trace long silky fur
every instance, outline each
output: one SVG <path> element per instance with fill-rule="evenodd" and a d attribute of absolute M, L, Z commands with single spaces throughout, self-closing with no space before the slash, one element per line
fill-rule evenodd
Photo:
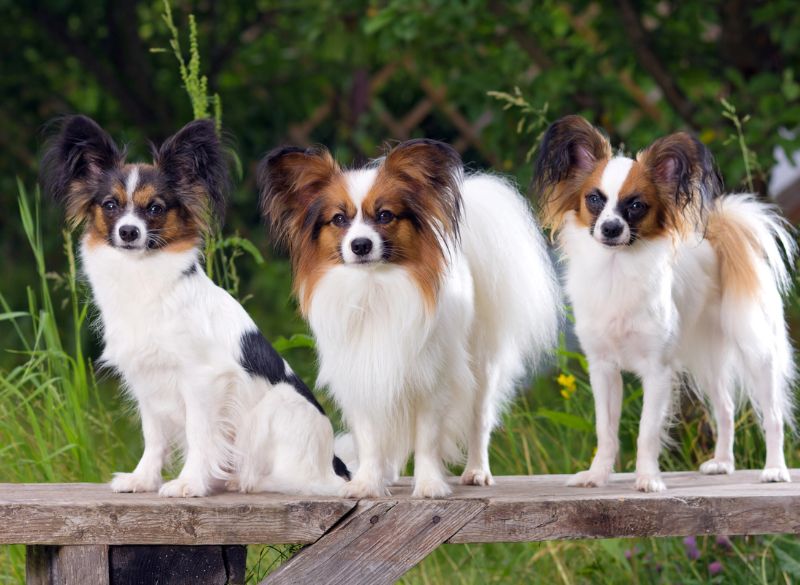
<path fill-rule="evenodd" d="M 733 439 L 737 388 L 751 400 L 765 432 L 766 458 L 762 482 L 791 481 L 783 453 L 784 426 L 793 427 L 791 391 L 796 376 L 782 299 L 797 252 L 792 232 L 772 207 L 750 195 L 720 194 L 722 183 L 709 150 L 695 138 L 681 132 L 658 140 L 632 160 L 623 156 L 612 157 L 591 180 L 580 162 L 592 162 L 593 152 L 587 145 L 590 125 L 585 120 L 572 118 L 557 122 L 548 130 L 537 167 L 536 184 L 544 195 L 603 192 L 604 203 L 596 218 L 624 222 L 617 203 L 640 193 L 658 193 L 650 212 L 667 209 L 669 220 L 648 235 L 611 246 L 575 210 L 567 208 L 553 226 L 566 259 L 565 287 L 575 316 L 575 329 L 587 358 L 596 406 L 598 449 L 590 467 L 571 478 L 570 485 L 601 486 L 607 482 L 619 452 L 618 430 L 622 395 L 622 369 L 640 376 L 645 394 L 638 437 L 635 488 L 646 492 L 666 489 L 657 464 L 675 386 L 679 379 L 689 379 L 709 404 L 717 426 L 717 438 L 713 457 L 701 465 L 700 471 L 712 475 L 734 471 Z M 571 181 L 577 175 L 582 182 L 580 192 Z M 570 145 L 577 145 L 585 151 L 577 157 Z"/>
<path fill-rule="evenodd" d="M 75 222 L 87 224 L 80 245 L 81 268 L 88 278 L 100 317 L 96 325 L 105 345 L 98 362 L 120 373 L 123 389 L 134 400 L 142 420 L 145 453 L 132 473 L 116 473 L 110 488 L 119 492 L 157 491 L 167 497 L 205 496 L 226 486 L 248 492 L 263 490 L 334 496 L 344 483 L 347 472 L 333 454 L 333 427 L 303 383 L 269 345 L 245 310 L 227 291 L 212 282 L 201 267 L 203 239 L 215 223 L 221 222 L 229 183 L 224 150 L 209 119 L 189 123 L 154 152 L 155 165 L 123 164 L 123 153 L 96 123 L 82 115 L 68 118 L 44 155 L 43 188 L 58 202 L 64 204 Z M 150 201 L 161 201 L 179 237 L 161 247 L 126 247 L 116 241 L 121 227 L 135 224 L 144 243 L 162 224 L 148 223 Z M 161 472 L 174 446 L 183 457 L 183 466 L 177 478 L 163 484 Z M 109 201 L 117 204 L 113 215 L 105 215 Z M 108 233 L 98 233 L 103 225 Z"/>
<path fill-rule="evenodd" d="M 65 208 L 68 220 L 73 224 L 79 223 L 85 218 L 92 199 L 104 172 L 122 165 L 125 158 L 125 150 L 119 148 L 112 139 L 94 120 L 82 115 L 74 115 L 53 121 L 50 126 L 58 126 L 59 132 L 48 140 L 41 160 L 39 178 L 44 191 Z"/>
<path fill-rule="evenodd" d="M 513 186 L 499 178 L 481 174 L 465 177 L 459 156 L 450 146 L 426 139 L 402 143 L 365 168 L 342 171 L 325 151 L 287 148 L 272 152 L 260 166 L 259 181 L 263 212 L 275 240 L 287 243 L 294 266 L 302 266 L 303 287 L 294 284 L 317 343 L 320 363 L 318 385 L 327 387 L 341 409 L 351 433 L 338 441 L 346 461 L 358 469 L 341 493 L 348 497 L 367 497 L 385 494 L 413 450 L 415 459 L 414 495 L 436 498 L 448 494 L 444 463 L 460 460 L 467 449 L 467 460 L 462 483 L 485 486 L 493 482 L 488 461 L 489 436 L 528 365 L 540 362 L 556 343 L 560 311 L 558 287 L 544 241 L 526 203 Z M 364 211 L 383 194 L 403 211 L 405 243 L 415 254 L 388 261 L 379 254 L 368 264 L 359 264 L 346 245 L 355 237 L 370 237 L 374 250 L 392 243 L 382 239 L 380 226 Z M 324 190 L 335 183 L 336 194 L 344 193 L 343 207 L 358 210 L 339 231 L 336 257 L 319 253 L 314 236 L 321 199 L 334 196 Z M 323 229 L 331 230 L 331 216 L 325 216 Z"/>

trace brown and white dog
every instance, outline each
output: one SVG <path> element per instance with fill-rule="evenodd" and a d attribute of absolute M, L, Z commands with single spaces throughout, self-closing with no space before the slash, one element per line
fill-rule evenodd
<path fill-rule="evenodd" d="M 645 492 L 665 489 L 659 473 L 658 456 L 677 375 L 688 374 L 697 390 L 709 399 L 716 420 L 717 440 L 714 457 L 701 465 L 700 471 L 710 474 L 733 472 L 734 397 L 737 385 L 752 398 L 766 433 L 767 457 L 761 481 L 790 481 L 783 454 L 784 422 L 792 423 L 791 388 L 795 370 L 780 297 L 792 283 L 785 261 L 793 264 L 796 247 L 788 226 L 773 207 L 745 194 L 720 196 L 721 186 L 710 152 L 692 136 L 681 132 L 658 140 L 633 159 L 614 155 L 606 137 L 580 116 L 567 116 L 550 125 L 542 141 L 534 179 L 541 203 L 543 224 L 555 232 L 567 261 L 566 289 L 574 311 L 577 334 L 589 361 L 591 385 L 595 398 L 598 448 L 590 469 L 573 476 L 571 485 L 596 486 L 606 484 L 618 451 L 618 429 L 622 399 L 621 369 L 631 371 L 643 379 L 644 399 L 638 439 L 636 488 Z"/>
<path fill-rule="evenodd" d="M 507 182 L 487 174 L 464 177 L 460 156 L 449 146 L 432 140 L 413 140 L 398 145 L 383 158 L 361 169 L 343 170 L 324 149 L 283 148 L 270 153 L 261 164 L 258 177 L 264 215 L 276 240 L 288 246 L 293 263 L 295 290 L 315 336 L 320 360 L 319 385 L 327 386 L 341 408 L 355 444 L 359 469 L 340 493 L 352 497 L 383 496 L 412 451 L 415 455 L 415 496 L 442 497 L 451 491 L 444 478 L 444 462 L 458 459 L 464 446 L 469 453 L 461 482 L 476 485 L 492 484 L 488 458 L 489 438 L 503 403 L 508 400 L 527 363 L 535 361 L 554 346 L 560 309 L 558 289 L 544 241 L 523 198 Z"/>

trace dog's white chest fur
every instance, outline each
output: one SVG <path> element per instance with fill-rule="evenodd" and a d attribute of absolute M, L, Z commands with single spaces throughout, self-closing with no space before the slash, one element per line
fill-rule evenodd
<path fill-rule="evenodd" d="M 253 327 L 252 322 L 238 304 L 225 302 L 220 296 L 221 291 L 203 275 L 187 273 L 197 262 L 197 251 L 136 256 L 107 246 L 91 247 L 84 245 L 82 251 L 83 266 L 91 284 L 95 300 L 100 310 L 102 331 L 105 344 L 102 360 L 119 370 L 127 381 L 154 371 L 167 381 L 171 375 L 179 376 L 182 368 L 205 363 L 227 361 L 232 368 L 239 352 L 235 335 L 248 326 Z M 226 313 L 223 328 L 215 317 L 218 312 Z M 157 390 L 161 393 L 174 384 L 164 384 Z M 137 392 L 146 391 L 137 385 Z"/>
<path fill-rule="evenodd" d="M 160 469 L 169 444 L 176 444 L 186 452 L 182 475 L 162 488 L 163 495 L 206 495 L 220 480 L 233 479 L 243 491 L 281 491 L 293 493 L 335 494 L 344 481 L 333 472 L 333 433 L 329 420 L 300 392 L 302 383 L 294 377 L 289 367 L 269 346 L 243 308 L 226 291 L 216 286 L 198 267 L 199 250 L 174 253 L 133 254 L 104 245 L 89 246 L 84 242 L 81 255 L 101 316 L 100 323 L 105 344 L 102 360 L 121 374 L 125 388 L 136 401 L 142 418 L 146 452 L 134 473 L 118 475 L 111 486 L 118 491 L 151 491 L 160 485 Z M 270 366 L 270 359 L 282 362 Z"/>
<path fill-rule="evenodd" d="M 562 242 L 569 259 L 566 281 L 566 287 L 575 316 L 577 333 L 588 354 L 600 355 L 626 369 L 638 371 L 647 357 L 656 352 L 662 354 L 673 343 L 678 321 L 678 312 L 672 297 L 674 274 L 670 262 L 666 260 L 672 252 L 671 243 L 667 240 L 649 243 L 639 249 L 614 250 L 600 246 L 584 229 L 567 227 L 562 234 Z"/>

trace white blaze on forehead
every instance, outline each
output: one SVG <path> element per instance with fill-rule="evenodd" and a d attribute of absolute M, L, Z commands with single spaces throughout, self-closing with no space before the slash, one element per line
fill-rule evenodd
<path fill-rule="evenodd" d="M 602 227 L 605 223 L 622 225 L 622 232 L 613 240 L 616 244 L 629 242 L 630 236 L 630 228 L 617 209 L 617 205 L 621 188 L 630 171 L 634 160 L 624 157 L 615 157 L 608 162 L 601 177 L 599 189 L 607 198 L 606 204 L 597 219 L 592 229 L 593 236 L 599 241 L 603 242 L 605 238 L 602 234 Z"/>
<path fill-rule="evenodd" d="M 136 214 L 133 199 L 133 195 L 138 187 L 140 174 L 138 165 L 133 165 L 125 179 L 125 189 L 127 196 L 127 202 L 124 208 L 124 212 L 118 219 L 114 227 L 112 237 L 116 245 L 122 246 L 125 245 L 141 248 L 145 246 L 147 234 L 147 225 L 144 220 Z M 119 230 L 123 226 L 132 226 L 138 228 L 139 236 L 134 241 L 128 242 L 124 242 L 121 238 Z"/>
<path fill-rule="evenodd" d="M 368 168 L 354 171 L 350 171 L 345 174 L 346 184 L 348 193 L 357 210 L 355 217 L 350 219 L 350 225 L 345 236 L 342 241 L 342 255 L 346 263 L 354 263 L 361 260 L 376 261 L 382 257 L 383 251 L 383 245 L 381 237 L 373 227 L 365 221 L 362 205 L 374 183 L 378 169 Z M 353 252 L 351 246 L 354 239 L 367 238 L 372 242 L 372 251 L 365 257 L 359 257 Z"/>
<path fill-rule="evenodd" d="M 345 177 L 348 194 L 358 210 L 358 214 L 361 215 L 361 205 L 372 187 L 374 183 L 377 173 L 377 169 L 368 168 L 345 172 Z"/>
<path fill-rule="evenodd" d="M 634 160 L 624 157 L 615 157 L 608 162 L 601 177 L 599 188 L 608 198 L 609 203 L 617 201 L 619 194 L 621 188 L 632 167 Z"/>
<path fill-rule="evenodd" d="M 135 164 L 131 169 L 126 179 L 125 183 L 125 187 L 126 193 L 130 201 L 138 185 L 139 179 L 139 167 Z"/>

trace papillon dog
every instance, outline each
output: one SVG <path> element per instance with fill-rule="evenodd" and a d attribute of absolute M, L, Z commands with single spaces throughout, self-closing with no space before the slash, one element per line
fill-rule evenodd
<path fill-rule="evenodd" d="M 752 400 L 766 435 L 766 465 L 760 480 L 767 482 L 790 481 L 783 453 L 784 423 L 792 424 L 791 388 L 794 375 L 793 356 L 783 312 L 782 294 L 788 290 L 796 246 L 790 228 L 774 207 L 746 194 L 721 195 L 722 185 L 709 150 L 689 134 L 678 133 L 659 139 L 633 159 L 614 154 L 606 137 L 580 116 L 568 116 L 553 123 L 543 137 L 535 171 L 535 186 L 541 203 L 542 223 L 553 231 L 566 258 L 566 290 L 574 312 L 576 332 L 587 358 L 596 411 L 597 451 L 589 469 L 572 477 L 571 486 L 603 486 L 608 480 L 619 449 L 618 434 L 623 388 L 621 369 L 641 377 L 644 393 L 637 445 L 635 488 L 651 493 L 665 489 L 658 465 L 661 442 L 671 405 L 672 390 L 683 380 L 708 399 L 715 418 L 717 435 L 714 456 L 699 467 L 706 474 L 730 473 L 734 470 L 733 441 L 736 387 L 741 388 Z"/>
<path fill-rule="evenodd" d="M 361 169 L 343 170 L 324 148 L 284 148 L 271 152 L 261 163 L 258 176 L 262 210 L 274 239 L 288 247 L 294 270 L 294 288 L 316 340 L 320 362 L 318 383 L 331 391 L 351 432 L 341 444 L 346 448 L 348 436 L 358 468 L 340 493 L 348 497 L 376 497 L 386 494 L 413 450 L 414 454 L 414 497 L 443 497 L 452 491 L 445 480 L 445 463 L 458 460 L 466 446 L 467 462 L 460 482 L 471 485 L 492 485 L 487 446 L 500 411 L 529 364 L 537 361 L 555 344 L 560 310 L 558 287 L 544 241 L 526 202 L 510 184 L 492 175 L 465 176 L 458 153 L 442 142 L 420 139 L 400 143 L 383 158 Z"/>
<path fill-rule="evenodd" d="M 79 254 L 99 312 L 104 345 L 101 363 L 118 371 L 141 416 L 144 445 L 142 458 L 132 473 L 116 473 L 110 485 L 115 492 L 157 492 L 170 497 L 204 496 L 228 483 L 244 491 L 276 491 L 307 494 L 335 494 L 345 482 L 349 471 L 335 455 L 333 427 L 311 392 L 263 336 L 241 305 L 225 290 L 212 283 L 201 266 L 203 239 L 224 212 L 228 166 L 212 121 L 192 121 L 154 152 L 154 164 L 130 164 L 109 135 L 87 116 L 76 116 L 67 118 L 43 159 L 43 183 L 47 191 L 64 206 L 71 226 L 84 225 Z M 162 468 L 174 444 L 185 458 L 179 477 L 162 485 Z"/>

